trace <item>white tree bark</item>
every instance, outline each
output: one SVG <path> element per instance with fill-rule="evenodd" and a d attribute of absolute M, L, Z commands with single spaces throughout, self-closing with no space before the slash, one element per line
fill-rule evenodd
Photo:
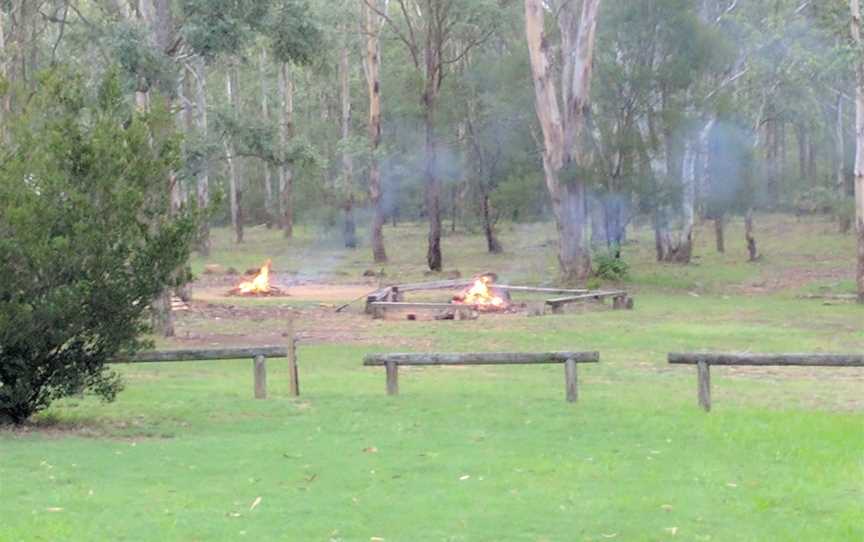
<path fill-rule="evenodd" d="M 293 173 L 290 165 L 287 160 L 285 150 L 293 133 L 293 83 L 289 74 L 289 67 L 287 63 L 282 63 L 279 70 L 280 114 L 279 130 L 280 152 L 279 183 L 279 195 L 278 202 L 280 225 L 286 238 L 293 237 L 293 222 L 292 195 Z"/>
<path fill-rule="evenodd" d="M 562 277 L 567 282 L 583 281 L 591 272 L 590 256 L 585 239 L 586 207 L 584 181 L 579 178 L 561 179 L 562 169 L 571 174 L 577 168 L 585 165 L 587 153 L 583 147 L 582 136 L 590 106 L 590 89 L 595 36 L 600 0 L 568 1 L 559 6 L 540 0 L 525 0 L 526 35 L 535 93 L 535 108 L 543 133 L 543 161 L 546 184 L 553 204 L 559 236 L 559 264 Z M 561 93 L 560 108 L 554 67 L 556 49 L 545 29 L 544 21 L 549 7 L 556 8 L 560 34 Z"/>
<path fill-rule="evenodd" d="M 198 251 L 205 257 L 210 255 L 210 236 L 208 212 L 209 208 L 209 155 L 205 151 L 201 159 L 196 177 L 196 195 L 198 208 L 201 212 L 198 241 Z M 194 61 L 192 66 L 195 83 L 195 123 L 199 138 L 202 143 L 206 143 L 208 136 L 208 119 L 206 85 L 206 73 L 205 62 L 203 58 L 197 57 Z"/>
<path fill-rule="evenodd" d="M 238 175 L 235 152 L 235 147 L 231 139 L 231 135 L 226 135 L 223 140 L 228 167 L 230 206 L 232 225 L 235 232 L 235 243 L 243 243 L 243 219 L 241 210 L 242 192 L 241 181 Z M 226 94 L 228 102 L 235 115 L 237 115 L 237 92 L 236 85 L 237 77 L 236 68 L 232 66 L 226 71 Z"/>
<path fill-rule="evenodd" d="M 350 75 L 349 50 L 347 40 L 347 28 L 343 29 L 345 42 L 340 53 L 339 76 L 340 82 L 341 110 L 342 170 L 342 183 L 341 190 L 343 197 L 342 207 L 343 211 L 343 240 L 346 248 L 355 248 L 357 244 L 356 228 L 354 220 L 353 169 L 353 161 L 349 147 L 351 116 Z"/>
<path fill-rule="evenodd" d="M 267 88 L 266 68 L 267 58 L 266 48 L 262 48 L 260 53 L 259 62 L 259 76 L 261 88 L 261 103 L 262 119 L 265 125 L 269 125 L 270 121 L 269 104 Z M 263 164 L 264 176 L 263 181 L 265 192 L 265 208 L 267 219 L 268 227 L 272 225 L 273 206 L 272 173 L 270 163 L 264 159 Z"/>
<path fill-rule="evenodd" d="M 860 0 L 850 0 L 850 8 L 852 17 L 851 28 L 853 38 L 857 48 L 856 77 L 856 93 L 855 97 L 856 107 L 856 149 L 854 173 L 856 212 L 857 247 L 858 256 L 857 277 L 858 302 L 864 305 L 864 42 L 862 42 Z"/>
<path fill-rule="evenodd" d="M 381 51 L 379 38 L 383 19 L 367 5 L 366 0 L 360 0 L 362 17 L 366 39 L 366 49 L 364 63 L 364 71 L 366 78 L 369 103 L 368 132 L 370 150 L 369 165 L 369 193 L 374 212 L 371 228 L 371 240 L 374 262 L 379 263 L 387 262 L 387 258 L 383 238 L 384 211 L 383 206 L 379 164 L 377 154 L 381 139 L 381 109 L 380 76 Z M 386 11 L 386 2 L 379 1 L 377 5 L 380 12 Z"/>

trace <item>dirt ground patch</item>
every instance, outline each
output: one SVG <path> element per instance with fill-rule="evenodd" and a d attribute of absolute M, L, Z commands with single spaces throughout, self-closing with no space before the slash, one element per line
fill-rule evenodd
<path fill-rule="evenodd" d="M 295 335 L 300 343 L 317 344 L 376 344 L 382 342 L 396 346 L 422 348 L 429 340 L 396 336 L 382 337 L 379 331 L 386 323 L 372 319 L 362 311 L 365 295 L 378 287 L 374 284 L 359 284 L 299 283 L 288 286 L 287 295 L 257 298 L 229 296 L 227 291 L 238 280 L 236 276 L 214 276 L 210 275 L 192 285 L 192 297 L 184 310 L 175 311 L 176 325 L 176 336 L 168 341 L 170 347 L 184 348 L 218 346 L 247 346 L 280 344 L 286 342 L 288 321 L 293 319 Z M 346 310 L 336 313 L 336 307 L 353 300 L 358 300 Z"/>

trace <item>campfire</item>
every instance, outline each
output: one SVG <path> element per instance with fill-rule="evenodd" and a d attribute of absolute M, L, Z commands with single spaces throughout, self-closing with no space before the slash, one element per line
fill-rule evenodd
<path fill-rule="evenodd" d="M 510 294 L 506 291 L 495 288 L 494 283 L 497 277 L 494 273 L 486 273 L 475 278 L 473 284 L 462 292 L 454 296 L 451 301 L 454 304 L 470 305 L 481 311 L 500 311 L 507 310 L 510 306 Z"/>
<path fill-rule="evenodd" d="M 260 269 L 258 273 L 250 280 L 244 281 L 240 283 L 229 291 L 229 295 L 256 296 L 261 296 L 278 295 L 282 294 L 282 289 L 270 284 L 269 278 L 272 262 L 269 258 Z"/>

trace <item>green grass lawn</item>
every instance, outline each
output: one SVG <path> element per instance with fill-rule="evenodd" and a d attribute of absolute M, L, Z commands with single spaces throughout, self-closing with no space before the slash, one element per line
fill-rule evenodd
<path fill-rule="evenodd" d="M 766 218 L 763 262 L 748 265 L 731 232 L 727 255 L 714 254 L 702 235 L 699 264 L 685 268 L 653 264 L 647 231 L 626 249 L 634 273 L 626 286 L 636 292 L 636 309 L 538 317 L 493 317 L 461 322 L 376 321 L 363 329 L 364 343 L 309 343 L 300 345 L 301 398 L 289 398 L 284 360 L 269 360 L 269 400 L 253 401 L 250 360 L 172 364 L 121 365 L 128 388 L 110 405 L 79 397 L 60 402 L 24 431 L 0 430 L 0 541 L 130 540 L 559 541 L 619 540 L 804 541 L 859 541 L 864 539 L 864 386 L 861 370 L 778 368 L 754 370 L 712 369 L 714 409 L 707 415 L 697 408 L 695 368 L 666 365 L 666 352 L 693 350 L 864 352 L 864 311 L 856 305 L 797 299 L 799 292 L 847 290 L 853 260 L 851 239 L 835 235 L 828 224 Z M 361 367 L 363 353 L 407 348 L 449 351 L 597 349 L 602 363 L 579 366 L 580 402 L 566 404 L 561 365 L 410 369 L 400 371 L 400 397 L 384 395 L 384 369 Z M 274 232 L 253 230 L 239 251 L 227 244 L 227 231 L 217 230 L 217 247 L 210 261 L 245 269 L 272 255 L 276 270 L 298 270 L 307 263 L 335 282 L 359 281 L 361 270 L 372 267 L 366 250 L 347 253 L 319 243 L 309 231 L 287 243 Z M 479 236 L 457 235 L 445 240 L 445 257 L 465 275 L 491 269 L 521 281 L 552 282 L 552 230 L 542 225 L 504 228 L 505 256 L 487 257 Z M 385 267 L 389 277 L 422 279 L 423 227 L 405 226 L 387 232 L 395 262 Z"/>

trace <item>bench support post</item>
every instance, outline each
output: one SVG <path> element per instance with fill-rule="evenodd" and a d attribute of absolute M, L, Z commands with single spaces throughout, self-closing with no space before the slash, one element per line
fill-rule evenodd
<path fill-rule="evenodd" d="M 699 406 L 709 413 L 711 407 L 710 373 L 710 366 L 707 361 L 698 361 L 697 365 L 698 383 L 698 400 Z"/>
<path fill-rule="evenodd" d="M 386 379 L 387 395 L 398 395 L 398 363 L 389 360 L 386 364 Z"/>
<path fill-rule="evenodd" d="M 254 359 L 254 397 L 257 399 L 266 399 L 266 359 L 264 355 L 257 355 Z"/>
<path fill-rule="evenodd" d="M 299 376 L 296 354 L 296 341 L 294 331 L 294 323 L 293 318 L 289 318 L 287 325 L 287 333 L 288 338 L 287 351 L 287 356 L 289 375 L 289 396 L 296 397 L 300 395 Z"/>
<path fill-rule="evenodd" d="M 576 402 L 578 398 L 577 377 L 577 364 L 575 360 L 571 359 L 567 359 L 565 362 L 565 374 L 566 400 L 569 402 Z"/>
<path fill-rule="evenodd" d="M 300 396 L 299 374 L 296 355 L 296 346 L 294 337 L 292 335 L 289 341 L 288 354 L 289 380 L 289 395 L 295 397 Z"/>

